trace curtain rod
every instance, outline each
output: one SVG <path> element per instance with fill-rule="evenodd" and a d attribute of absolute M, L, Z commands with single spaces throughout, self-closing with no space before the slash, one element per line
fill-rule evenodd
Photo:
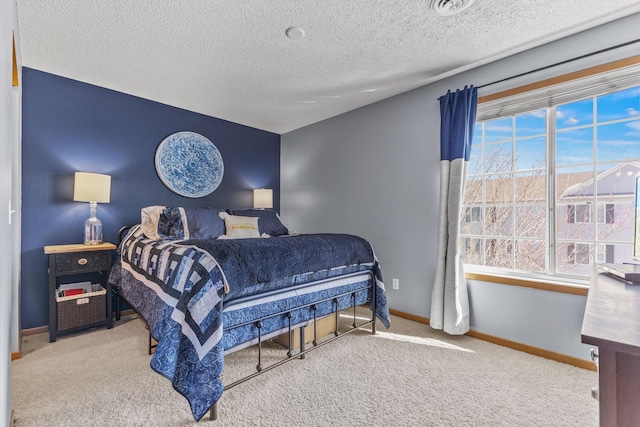
<path fill-rule="evenodd" d="M 489 83 L 483 85 L 477 86 L 478 89 L 482 88 L 507 81 L 524 76 L 555 67 L 561 65 L 582 59 L 602 53 L 623 47 L 640 42 L 640 39 L 636 39 L 631 41 L 630 41 L 593 52 L 576 57 L 552 64 L 516 75 L 499 80 Z"/>

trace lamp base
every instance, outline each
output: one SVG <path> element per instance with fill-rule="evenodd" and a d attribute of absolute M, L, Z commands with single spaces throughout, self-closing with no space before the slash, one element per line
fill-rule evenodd
<path fill-rule="evenodd" d="M 97 204 L 94 202 L 90 202 L 90 208 L 91 216 L 85 221 L 84 226 L 84 245 L 98 245 L 103 243 L 103 236 L 102 223 L 96 216 L 96 212 Z"/>

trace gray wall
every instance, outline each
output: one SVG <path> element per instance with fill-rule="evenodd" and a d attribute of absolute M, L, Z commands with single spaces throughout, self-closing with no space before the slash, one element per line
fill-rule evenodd
<path fill-rule="evenodd" d="M 624 19 L 443 80 L 283 135 L 281 141 L 281 215 L 288 226 L 299 232 L 343 232 L 361 235 L 371 242 L 382 265 L 390 308 L 429 318 L 432 283 L 435 267 L 439 172 L 439 107 L 437 99 L 449 89 L 455 90 L 469 84 L 479 86 L 622 43 L 640 38 L 640 14 Z M 585 297 L 472 281 L 469 285 L 471 304 L 471 325 L 473 330 L 588 360 L 589 347 L 579 343 Z M 480 96 L 636 54 L 638 46 L 602 54 L 504 83 L 492 85 L 479 90 Z M 399 278 L 400 290 L 391 290 L 391 278 Z"/>
<path fill-rule="evenodd" d="M 16 194 L 11 194 L 15 184 L 14 177 L 19 170 L 14 170 L 16 151 L 19 146 L 19 113 L 20 87 L 12 87 L 12 37 L 15 32 L 16 51 L 20 48 L 18 34 L 16 1 L 0 0 L 0 27 L 2 31 L 0 36 L 0 204 L 3 208 L 0 212 L 0 240 L 3 244 L 0 250 L 0 313 L 0 425 L 9 425 L 11 417 L 11 352 L 17 350 L 14 341 L 17 329 L 15 306 L 17 297 L 18 283 L 14 281 L 16 277 L 13 270 L 16 266 L 16 255 L 19 244 L 15 239 L 16 224 L 11 222 L 12 217 L 7 208 L 11 200 L 14 207 Z"/>

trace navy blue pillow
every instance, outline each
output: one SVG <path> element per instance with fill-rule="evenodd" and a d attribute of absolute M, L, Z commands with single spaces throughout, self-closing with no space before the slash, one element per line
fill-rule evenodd
<path fill-rule="evenodd" d="M 245 209 L 243 210 L 233 210 L 233 215 L 253 217 L 258 217 L 258 225 L 260 234 L 266 233 L 272 236 L 277 236 L 289 234 L 289 230 L 283 225 L 275 211 L 267 209 Z"/>
<path fill-rule="evenodd" d="M 211 208 L 192 208 L 186 207 L 184 210 L 186 215 L 190 239 L 215 239 L 225 234 L 225 222 L 218 216 L 219 212 L 225 212 L 225 209 Z"/>
<path fill-rule="evenodd" d="M 173 240 L 192 239 L 214 239 L 225 233 L 225 227 L 224 222 L 218 215 L 219 211 L 223 213 L 224 209 L 210 208 L 188 208 L 171 207 L 165 209 L 160 215 L 158 222 L 158 233 L 161 238 Z M 184 232 L 187 225 L 188 234 Z M 184 213 L 184 217 L 181 211 L 181 209 Z"/>
<path fill-rule="evenodd" d="M 175 207 L 173 208 L 165 208 L 159 216 L 157 230 L 159 236 L 165 240 L 181 240 L 185 238 L 184 235 L 183 219 L 179 208 Z"/>

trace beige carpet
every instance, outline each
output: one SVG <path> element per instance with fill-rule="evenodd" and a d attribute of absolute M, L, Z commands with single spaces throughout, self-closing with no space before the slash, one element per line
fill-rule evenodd
<path fill-rule="evenodd" d="M 377 336 L 357 332 L 310 353 L 306 360 L 295 360 L 225 392 L 220 400 L 220 420 L 208 423 L 208 415 L 198 424 L 225 426 L 597 426 L 597 403 L 589 394 L 597 379 L 596 373 L 505 348 L 465 336 L 452 337 L 420 324 L 393 316 L 391 330 L 380 327 Z M 23 338 L 22 358 L 12 363 L 13 406 L 16 426 L 180 426 L 195 425 L 186 400 L 172 389 L 170 382 L 151 370 L 146 349 L 147 332 L 141 320 L 130 318 L 117 323 L 112 330 L 99 329 L 78 335 L 60 337 L 56 343 L 48 343 L 47 333 Z M 254 349 L 247 349 L 227 357 L 225 383 L 255 368 Z M 282 354 L 281 347 L 272 343 L 266 355 Z"/>

